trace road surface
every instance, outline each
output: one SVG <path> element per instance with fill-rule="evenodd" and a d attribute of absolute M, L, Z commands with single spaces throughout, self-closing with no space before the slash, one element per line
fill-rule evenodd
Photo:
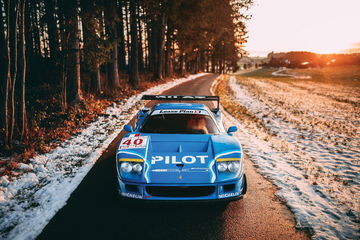
<path fill-rule="evenodd" d="M 230 203 L 227 207 L 210 204 L 182 204 L 178 205 L 150 204 L 132 204 L 127 201 L 122 201 L 118 199 L 116 178 L 115 159 L 116 147 L 117 143 L 124 133 L 123 131 L 101 157 L 71 196 L 66 205 L 51 220 L 37 239 L 51 240 L 58 239 L 148 239 L 245 239 L 308 239 L 305 233 L 295 230 L 295 224 L 293 216 L 286 206 L 280 203 L 274 195 L 276 188 L 256 172 L 250 161 L 246 158 L 245 165 L 248 182 L 248 192 L 244 199 Z M 210 86 L 218 75 L 208 75 L 177 86 L 163 93 L 165 94 L 182 95 L 210 95 Z"/>

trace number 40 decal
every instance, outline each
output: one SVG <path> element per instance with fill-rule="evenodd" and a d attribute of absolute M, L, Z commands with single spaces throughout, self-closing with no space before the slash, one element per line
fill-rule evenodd
<path fill-rule="evenodd" d="M 130 137 L 122 139 L 122 140 L 119 147 L 121 149 L 138 148 L 145 148 L 148 138 L 147 136 L 141 136 L 143 137 L 138 136 L 140 137 Z"/>

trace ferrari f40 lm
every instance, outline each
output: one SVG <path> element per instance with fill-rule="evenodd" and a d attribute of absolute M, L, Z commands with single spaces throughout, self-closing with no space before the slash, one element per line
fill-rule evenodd
<path fill-rule="evenodd" d="M 156 100 L 161 102 L 150 108 L 143 108 L 138 112 L 136 126 L 124 125 L 126 133 L 119 143 L 116 159 L 117 176 L 119 185 L 119 192 L 122 197 L 146 200 L 186 201 L 190 200 L 215 201 L 228 201 L 240 199 L 246 193 L 247 183 L 244 171 L 243 155 L 241 146 L 237 139 L 231 134 L 238 129 L 234 126 L 230 127 L 225 131 L 221 118 L 218 96 L 180 96 L 158 95 L 144 95 L 142 100 Z M 183 102 L 186 100 L 197 101 L 217 101 L 217 108 L 210 108 L 204 104 Z"/>

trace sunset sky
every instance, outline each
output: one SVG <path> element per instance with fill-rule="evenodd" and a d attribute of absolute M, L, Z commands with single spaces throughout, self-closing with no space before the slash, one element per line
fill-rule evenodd
<path fill-rule="evenodd" d="M 328 53 L 341 52 L 347 49 L 353 48 L 355 44 L 360 42 L 360 0 L 345 0 L 341 1 L 335 0 L 254 0 L 255 4 L 249 11 L 253 17 L 248 23 L 249 38 L 245 48 L 252 56 L 263 55 L 272 51 L 310 51 L 320 53 Z"/>

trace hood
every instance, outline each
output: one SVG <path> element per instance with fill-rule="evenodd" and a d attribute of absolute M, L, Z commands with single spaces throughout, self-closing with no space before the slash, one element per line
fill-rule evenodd
<path fill-rule="evenodd" d="M 230 136 L 226 134 L 221 135 L 179 134 L 141 134 L 141 136 L 146 138 L 147 142 L 143 148 L 135 148 L 126 150 L 144 158 L 145 164 L 144 181 L 149 183 L 177 184 L 182 183 L 186 184 L 201 183 L 213 183 L 216 179 L 216 173 L 215 158 L 218 154 L 235 149 L 239 150 L 239 143 Z"/>

